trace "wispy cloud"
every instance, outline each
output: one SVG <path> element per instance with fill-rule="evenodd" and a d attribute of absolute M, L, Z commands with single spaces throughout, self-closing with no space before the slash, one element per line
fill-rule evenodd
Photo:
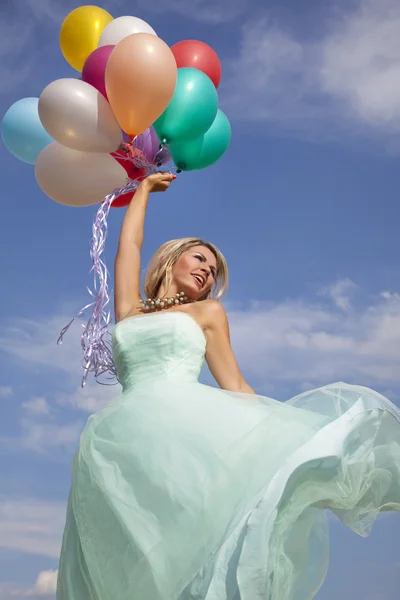
<path fill-rule="evenodd" d="M 74 324 L 61 346 L 57 346 L 56 342 L 60 329 L 68 320 L 67 316 L 56 315 L 52 317 L 25 319 L 13 318 L 11 327 L 6 327 L 0 339 L 0 349 L 10 357 L 16 359 L 31 372 L 38 368 L 42 374 L 46 373 L 56 382 L 56 388 L 39 396 L 20 398 L 18 393 L 20 412 L 16 425 L 16 433 L 0 438 L 1 447 L 10 452 L 19 453 L 27 450 L 50 456 L 56 460 L 64 455 L 65 450 L 69 451 L 76 446 L 88 414 L 99 411 L 121 392 L 120 384 L 105 386 L 99 385 L 94 381 L 89 380 L 83 390 L 80 385 L 80 379 L 82 375 L 79 337 L 82 330 L 78 323 Z M 9 395 L 9 387 L 4 387 L 4 396 Z"/>
<path fill-rule="evenodd" d="M 19 87 L 26 81 L 37 66 L 37 60 L 42 51 L 41 46 L 35 36 L 40 33 L 42 43 L 49 26 L 48 20 L 50 5 L 50 1 L 38 0 L 34 2 L 30 0 L 23 2 L 19 0 L 13 0 L 2 5 L 2 12 L 0 26 L 0 54 L 2 58 L 2 64 L 0 68 L 0 79 L 2 83 L 0 93 L 4 95 Z"/>
<path fill-rule="evenodd" d="M 396 389 L 400 387 L 400 298 L 397 294 L 383 293 L 365 306 L 351 306 L 349 297 L 343 294 L 343 289 L 353 288 L 352 282 L 346 280 L 327 287 L 333 291 L 330 298 L 310 301 L 295 299 L 273 304 L 269 303 L 256 303 L 253 309 L 245 312 L 231 311 L 233 342 L 240 361 L 250 378 L 254 377 L 262 384 L 274 390 L 284 389 L 288 386 L 312 387 L 339 380 L 344 380 L 365 385 Z"/>
<path fill-rule="evenodd" d="M 74 0 L 3 0 L 1 9 L 0 34 L 0 54 L 2 61 L 0 68 L 0 94 L 4 95 L 23 85 L 39 67 L 40 61 L 46 62 L 49 48 L 45 46 L 47 40 L 57 40 L 58 33 L 64 19 L 79 3 Z M 108 0 L 107 7 L 110 11 L 117 8 L 122 4 L 117 0 Z M 58 45 L 53 48 L 53 52 L 61 52 Z M 53 35 L 55 30 L 57 32 L 57 36 Z M 28 91 L 25 95 L 30 95 Z"/>
<path fill-rule="evenodd" d="M 84 424 L 81 419 L 67 425 L 34 420 L 24 418 L 20 422 L 20 432 L 18 436 L 0 439 L 0 442 L 9 449 L 28 450 L 40 453 L 46 453 L 55 458 L 53 452 L 57 449 L 63 450 L 72 448 L 77 445 Z"/>
<path fill-rule="evenodd" d="M 216 24 L 226 22 L 234 19 L 246 9 L 249 9 L 250 2 L 245 0 L 170 0 L 166 1 L 162 0 L 154 0 L 150 3 L 145 0 L 138 0 L 138 6 L 148 10 L 163 13 L 169 13 L 173 12 L 188 19 L 201 21 L 211 24 Z"/>
<path fill-rule="evenodd" d="M 13 550 L 57 559 L 59 555 L 61 540 L 65 519 L 65 503 L 44 501 L 33 498 L 14 499 L 0 496 L 0 548 L 7 550 Z"/>
<path fill-rule="evenodd" d="M 59 393 L 54 396 L 54 401 L 57 405 L 71 408 L 86 413 L 93 413 L 98 411 L 107 405 L 110 401 L 121 393 L 122 389 L 119 384 L 110 386 L 99 385 L 93 381 L 89 381 L 83 389 L 77 386 L 70 392 L 65 392 Z M 75 370 L 74 380 L 77 374 Z"/>
<path fill-rule="evenodd" d="M 327 11 L 326 22 L 321 24 L 322 35 L 316 39 L 305 39 L 298 36 L 283 22 L 267 14 L 256 21 L 247 22 L 242 29 L 242 37 L 239 55 L 228 65 L 223 93 L 223 102 L 229 113 L 239 119 L 262 121 L 270 125 L 311 137 L 318 135 L 334 138 L 344 133 L 397 135 L 400 125 L 400 5 L 394 0 L 359 0 L 357 4 L 348 4 L 346 10 Z"/>
<path fill-rule="evenodd" d="M 400 20 L 400 4 L 395 0 L 362 0 L 356 11 L 340 15 L 330 33 L 321 43 L 321 61 L 320 78 L 322 90 L 342 100 L 350 115 L 372 125 L 400 129 L 400 40 L 399 36 Z"/>
<path fill-rule="evenodd" d="M 13 391 L 11 386 L 0 386 L 0 398 L 4 398 L 9 397 L 13 394 Z"/>
<path fill-rule="evenodd" d="M 47 415 L 49 412 L 49 406 L 45 398 L 41 397 L 36 397 L 24 402 L 23 402 L 22 406 L 28 413 L 36 415 Z"/>
<path fill-rule="evenodd" d="M 49 405 L 55 404 L 72 407 L 76 409 L 88 412 L 92 412 L 101 408 L 121 392 L 120 384 L 100 386 L 90 379 L 83 390 L 79 384 L 83 373 L 80 349 L 81 322 L 76 321 L 65 336 L 61 346 L 56 343 L 62 328 L 70 319 L 70 315 L 76 307 L 77 303 L 74 308 L 68 307 L 65 312 L 44 317 L 38 316 L 31 318 L 14 317 L 8 326 L 5 322 L 3 331 L 0 335 L 0 350 L 24 363 L 28 368 L 33 366 L 42 367 L 45 371 L 58 373 L 73 383 L 69 392 L 55 393 L 44 399 Z"/>
<path fill-rule="evenodd" d="M 356 284 L 352 281 L 350 279 L 346 278 L 337 281 L 331 285 L 322 287 L 319 292 L 319 295 L 328 297 L 332 300 L 337 307 L 343 311 L 348 311 L 351 307 L 351 303 L 353 295 L 357 289 Z"/>
<path fill-rule="evenodd" d="M 58 370 L 66 375 L 75 375 L 80 372 L 81 364 L 81 357 L 76 351 L 79 342 L 80 328 L 77 323 L 72 326 L 62 345 L 57 346 L 56 342 L 61 329 L 70 319 L 70 314 L 58 314 L 45 318 L 15 318 L 11 326 L 7 328 L 0 336 L 0 348 L 5 352 L 25 361 L 29 364 L 33 364 Z"/>

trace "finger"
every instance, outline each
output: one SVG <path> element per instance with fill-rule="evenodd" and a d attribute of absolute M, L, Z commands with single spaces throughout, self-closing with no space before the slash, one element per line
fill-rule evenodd
<path fill-rule="evenodd" d="M 176 175 L 175 175 L 170 172 L 158 172 L 162 175 L 162 179 L 165 181 L 171 181 L 176 178 Z"/>
<path fill-rule="evenodd" d="M 164 183 L 171 183 L 172 179 L 173 181 L 174 176 L 168 173 L 167 173 L 165 174 L 164 174 L 161 181 Z"/>

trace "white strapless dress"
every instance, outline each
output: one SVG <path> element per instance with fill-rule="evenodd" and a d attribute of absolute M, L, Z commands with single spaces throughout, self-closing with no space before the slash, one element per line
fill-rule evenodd
<path fill-rule="evenodd" d="M 228 392 L 198 383 L 207 343 L 201 327 L 187 313 L 172 311 L 136 317 L 120 322 L 113 331 L 114 358 L 124 392 L 101 412 L 89 418 L 73 463 L 72 482 L 60 564 L 57 598 L 63 600 L 308 600 L 314 597 L 324 580 L 328 562 L 328 530 L 326 509 L 333 511 L 349 528 L 363 536 L 367 536 L 379 511 L 400 510 L 400 410 L 384 397 L 368 388 L 337 383 L 313 390 L 284 403 L 265 397 Z"/>

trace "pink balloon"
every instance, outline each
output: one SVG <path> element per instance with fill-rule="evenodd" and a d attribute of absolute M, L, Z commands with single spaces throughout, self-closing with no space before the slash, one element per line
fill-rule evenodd
<path fill-rule="evenodd" d="M 108 100 L 105 84 L 105 71 L 108 60 L 115 46 L 111 45 L 106 45 L 96 49 L 90 54 L 85 63 L 82 72 L 82 80 L 96 88 L 104 97 Z"/>

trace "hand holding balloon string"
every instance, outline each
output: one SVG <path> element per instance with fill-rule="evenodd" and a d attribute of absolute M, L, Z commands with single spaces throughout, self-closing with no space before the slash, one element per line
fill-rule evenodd
<path fill-rule="evenodd" d="M 138 140 L 143 137 L 143 135 L 137 137 L 130 143 L 123 142 L 118 149 L 124 153 L 124 155 L 119 154 L 119 160 L 131 162 L 137 169 L 141 170 L 145 174 L 134 178 L 137 180 L 142 180 L 147 176 L 159 172 L 156 167 L 162 167 L 164 158 L 169 156 L 168 149 L 165 144 L 161 143 L 157 152 L 150 159 L 145 154 L 144 143 L 139 146 Z M 180 174 L 180 169 L 174 166 L 169 168 L 168 172 L 171 174 L 173 170 Z"/>

